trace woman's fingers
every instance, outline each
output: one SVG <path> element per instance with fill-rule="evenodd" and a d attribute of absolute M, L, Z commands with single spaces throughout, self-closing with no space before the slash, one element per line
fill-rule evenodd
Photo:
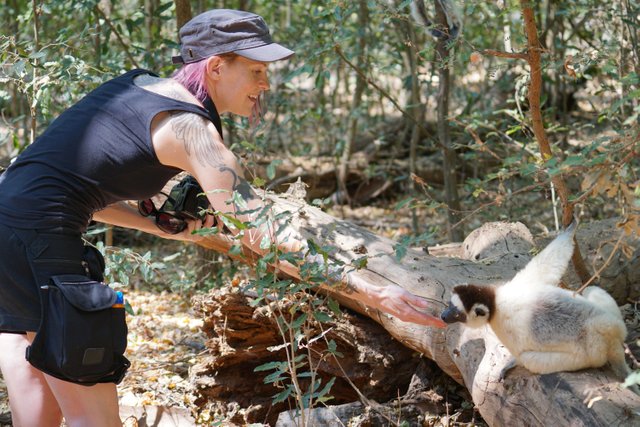
<path fill-rule="evenodd" d="M 202 225 L 203 228 L 210 228 L 214 227 L 217 224 L 216 217 L 213 215 L 206 214 L 205 219 Z"/>

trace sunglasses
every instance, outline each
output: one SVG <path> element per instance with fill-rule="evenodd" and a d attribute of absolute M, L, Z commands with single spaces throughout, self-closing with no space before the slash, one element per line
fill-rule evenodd
<path fill-rule="evenodd" d="M 138 210 L 141 215 L 145 217 L 153 215 L 155 216 L 155 221 L 158 228 L 168 234 L 179 234 L 187 228 L 187 222 L 182 218 L 180 218 L 170 213 L 158 211 L 151 199 L 138 201 Z"/>

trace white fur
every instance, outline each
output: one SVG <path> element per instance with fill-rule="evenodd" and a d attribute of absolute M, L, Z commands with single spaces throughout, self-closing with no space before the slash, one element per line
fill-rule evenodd
<path fill-rule="evenodd" d="M 464 309 L 463 303 L 458 295 L 454 293 L 451 298 L 450 303 L 451 305 L 455 306 L 458 310 L 463 311 Z"/>
<path fill-rule="evenodd" d="M 496 293 L 496 310 L 490 324 L 499 339 L 515 358 L 518 364 L 535 373 L 542 374 L 561 371 L 572 371 L 592 367 L 601 367 L 610 360 L 620 380 L 624 380 L 628 371 L 624 358 L 623 345 L 627 332 L 619 310 L 612 297 L 600 288 L 586 288 L 591 294 L 600 293 L 598 300 L 594 301 L 566 290 L 548 285 L 536 287 L 535 292 L 527 291 L 510 286 L 499 288 Z M 564 318 L 545 318 L 537 328 L 532 327 L 536 319 L 540 321 L 540 313 L 535 309 L 543 308 L 546 301 L 560 303 L 566 312 L 578 314 Z M 612 313 L 610 309 L 612 304 L 616 306 L 617 313 Z"/>
<path fill-rule="evenodd" d="M 569 229 L 554 240 L 508 283 L 495 290 L 495 311 L 489 323 L 498 338 L 516 359 L 516 364 L 523 366 L 534 373 L 542 374 L 563 371 L 571 371 L 592 367 L 600 367 L 610 362 L 620 380 L 624 380 L 629 370 L 625 362 L 623 344 L 627 331 L 617 304 L 609 294 L 600 288 L 587 287 L 582 296 L 556 286 L 566 269 L 573 250 L 574 229 Z M 468 326 L 477 327 L 483 323 L 470 313 L 466 313 Z M 461 299 L 454 292 L 453 299 Z M 464 307 L 461 301 L 456 307 Z M 472 316 L 475 321 L 469 321 Z"/>
<path fill-rule="evenodd" d="M 562 276 L 566 270 L 574 249 L 574 239 L 575 225 L 572 225 L 564 232 L 559 235 L 544 249 L 538 254 L 511 280 L 510 285 L 518 287 L 523 286 L 555 286 L 559 283 Z"/>

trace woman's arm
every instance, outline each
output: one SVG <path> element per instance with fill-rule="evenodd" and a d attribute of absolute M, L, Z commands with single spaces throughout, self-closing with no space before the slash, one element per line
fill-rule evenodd
<path fill-rule="evenodd" d="M 220 136 L 212 123 L 198 115 L 186 112 L 172 112 L 158 122 L 153 131 L 153 142 L 156 154 L 162 163 L 185 170 L 195 177 L 205 192 L 214 211 L 230 216 L 241 222 L 247 223 L 258 219 L 265 204 L 254 188 L 245 180 L 242 168 L 234 154 L 224 145 Z M 267 251 L 260 244 L 266 234 L 273 243 L 278 243 L 283 250 L 288 251 L 296 249 L 299 245 L 298 241 L 283 242 L 275 236 L 276 225 L 264 223 L 257 227 L 241 231 L 233 227 L 229 227 L 232 234 L 239 235 L 240 242 L 252 251 L 261 254 Z"/>
<path fill-rule="evenodd" d="M 242 170 L 234 154 L 224 145 L 220 136 L 212 124 L 196 114 L 180 112 L 176 114 L 170 114 L 154 128 L 153 139 L 157 155 L 162 163 L 180 168 L 192 174 L 203 188 L 214 210 L 230 215 L 243 222 L 255 220 L 264 206 L 264 202 L 244 178 Z M 375 286 L 362 279 L 348 277 L 347 292 L 367 306 L 375 308 L 392 315 L 404 321 L 417 323 L 429 326 L 443 327 L 444 323 L 439 319 L 418 310 L 429 306 L 429 302 L 408 292 L 399 286 L 393 285 L 382 287 Z M 240 241 L 252 251 L 259 254 L 267 252 L 259 246 L 264 236 L 268 236 L 272 244 L 277 244 L 284 251 L 297 251 L 305 246 L 306 242 L 299 238 L 294 230 L 289 230 L 286 236 L 275 236 L 277 225 L 266 222 L 256 229 L 245 231 L 241 237 Z M 293 275 L 298 275 L 297 267 L 288 265 L 285 269 L 294 268 Z M 232 233 L 236 234 L 240 231 L 231 229 Z"/>
<path fill-rule="evenodd" d="M 146 217 L 142 216 L 138 211 L 130 206 L 125 202 L 119 202 L 108 206 L 102 210 L 94 213 L 93 220 L 108 224 L 128 228 L 135 229 L 169 239 L 180 240 L 198 241 L 203 238 L 201 236 L 192 234 L 193 230 L 205 226 L 210 226 L 213 221 L 213 217 L 208 217 L 204 224 L 200 221 L 189 221 L 187 229 L 180 233 L 174 235 L 166 233 L 159 229 L 155 224 L 155 220 L 152 216 Z"/>

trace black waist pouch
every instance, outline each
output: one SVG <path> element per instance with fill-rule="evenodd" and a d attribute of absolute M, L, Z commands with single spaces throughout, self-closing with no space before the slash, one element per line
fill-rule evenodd
<path fill-rule="evenodd" d="M 127 329 L 123 302 L 117 292 L 104 283 L 89 279 L 85 275 L 72 275 L 51 276 L 49 284 L 41 287 L 42 318 L 40 326 L 31 346 L 27 348 L 26 358 L 32 365 L 45 373 L 63 380 L 86 385 L 112 382 L 118 384 L 131 364 L 124 356 L 127 343 Z"/>

